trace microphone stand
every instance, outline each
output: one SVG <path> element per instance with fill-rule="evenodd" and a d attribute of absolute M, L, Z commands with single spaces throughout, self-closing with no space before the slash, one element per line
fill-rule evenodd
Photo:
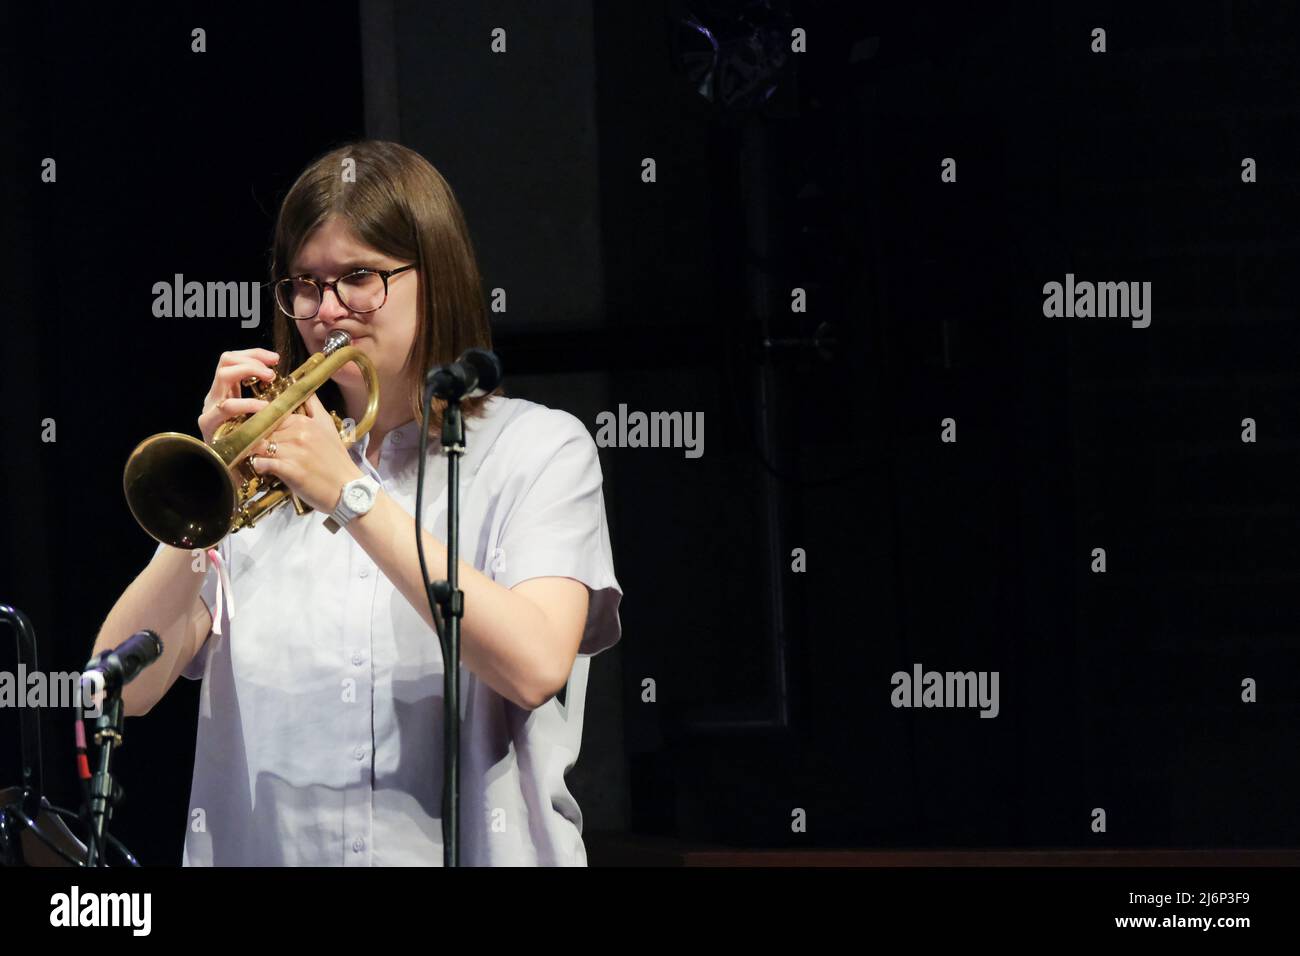
<path fill-rule="evenodd" d="M 39 714 L 30 714 L 28 708 L 19 708 L 19 724 L 22 784 L 21 811 L 34 821 L 41 812 L 43 791 L 40 723 Z M 19 669 L 30 673 L 39 671 L 37 642 L 30 621 L 22 611 L 5 604 L 0 604 L 0 621 L 13 627 L 17 645 L 17 661 Z"/>
<path fill-rule="evenodd" d="M 460 623 L 463 612 L 463 593 L 458 587 L 459 463 L 465 451 L 464 425 L 459 395 L 448 397 L 443 411 L 441 441 L 447 460 L 447 578 L 430 582 L 425 557 L 420 523 L 423 510 L 423 487 L 430 415 L 434 389 L 426 387 L 419 451 L 415 524 L 417 550 L 431 612 L 442 648 L 444 663 L 444 770 L 442 804 L 442 823 L 444 843 L 444 867 L 459 867 L 459 807 L 458 766 L 460 726 L 459 699 Z"/>
<path fill-rule="evenodd" d="M 87 867 L 106 866 L 103 848 L 107 839 L 106 823 L 111 817 L 114 803 L 122 797 L 122 790 L 114 783 L 110 768 L 114 749 L 123 745 L 124 711 L 120 690 L 106 691 L 103 707 L 96 721 L 94 740 L 100 747 L 98 768 L 91 781 L 89 806 L 91 827 L 87 861 Z"/>
<path fill-rule="evenodd" d="M 121 843 L 106 832 L 114 801 L 121 801 L 124 790 L 111 779 L 110 767 L 113 746 L 121 746 L 124 715 L 119 688 L 113 691 L 111 707 L 100 715 L 94 739 L 106 742 L 101 753 L 100 769 L 91 783 L 89 773 L 79 773 L 84 799 L 78 812 L 51 805 L 43 796 L 41 744 L 39 713 L 26 708 L 19 708 L 19 726 L 23 782 L 19 804 L 0 805 L 0 865 L 21 864 L 46 865 L 28 859 L 22 848 L 21 833 L 28 830 L 55 857 L 72 866 L 105 866 L 107 845 L 114 846 L 130 866 L 139 866 L 138 861 Z M 18 667 L 30 673 L 39 671 L 38 650 L 34 630 L 23 611 L 0 603 L 0 622 L 14 627 L 18 646 Z M 88 829 L 87 846 L 83 848 L 60 818 L 84 822 Z M 76 713 L 78 727 L 84 720 L 84 685 L 80 685 Z M 84 862 L 80 857 L 84 848 L 86 855 Z"/>

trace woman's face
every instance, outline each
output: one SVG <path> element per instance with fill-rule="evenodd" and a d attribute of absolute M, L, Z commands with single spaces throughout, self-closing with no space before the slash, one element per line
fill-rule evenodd
<path fill-rule="evenodd" d="M 294 320 L 308 353 L 319 352 L 330 332 L 340 328 L 352 335 L 352 343 L 368 356 L 375 366 L 381 382 L 380 394 L 387 400 L 406 394 L 403 370 L 414 341 L 417 325 L 417 302 L 419 275 L 415 269 L 389 277 L 387 298 L 383 306 L 373 312 L 355 313 L 342 305 L 333 289 L 325 289 L 318 314 L 311 320 Z M 310 234 L 290 266 L 289 275 L 308 275 L 320 281 L 334 281 L 358 269 L 389 270 L 410 264 L 385 255 L 359 241 L 341 219 L 331 216 Z M 359 367 L 350 362 L 339 368 L 332 377 L 347 398 L 354 399 L 365 392 Z"/>

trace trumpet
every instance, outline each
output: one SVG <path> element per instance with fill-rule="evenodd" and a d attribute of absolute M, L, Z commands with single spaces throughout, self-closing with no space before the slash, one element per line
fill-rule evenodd
<path fill-rule="evenodd" d="M 360 368 L 369 394 L 363 419 L 351 429 L 335 412 L 330 413 L 345 443 L 352 444 L 368 432 L 379 412 L 378 376 L 370 359 L 352 344 L 349 333 L 338 329 L 329 334 L 324 347 L 286 377 L 279 374 L 268 384 L 251 377 L 242 384 L 270 404 L 255 413 L 233 417 L 217 428 L 210 444 L 186 434 L 165 431 L 143 440 L 132 452 L 125 467 L 123 485 L 128 506 L 140 526 L 158 542 L 181 549 L 212 548 L 228 534 L 253 525 L 263 516 L 289 498 L 299 516 L 313 510 L 273 475 L 256 473 L 247 459 L 252 449 L 290 414 L 301 413 L 303 404 L 343 365 L 352 361 Z"/>

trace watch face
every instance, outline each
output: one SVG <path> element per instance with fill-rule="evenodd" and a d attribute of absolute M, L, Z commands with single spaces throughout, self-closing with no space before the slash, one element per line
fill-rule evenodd
<path fill-rule="evenodd" d="M 350 508 L 357 509 L 365 506 L 370 500 L 371 496 L 369 490 L 363 486 L 354 486 L 348 489 L 347 502 Z"/>

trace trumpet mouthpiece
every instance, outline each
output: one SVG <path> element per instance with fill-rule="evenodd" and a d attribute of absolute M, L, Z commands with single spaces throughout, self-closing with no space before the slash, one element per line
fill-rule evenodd
<path fill-rule="evenodd" d="M 321 351 L 326 357 L 341 348 L 351 344 L 351 337 L 349 333 L 340 329 L 336 329 L 329 334 Z"/>

